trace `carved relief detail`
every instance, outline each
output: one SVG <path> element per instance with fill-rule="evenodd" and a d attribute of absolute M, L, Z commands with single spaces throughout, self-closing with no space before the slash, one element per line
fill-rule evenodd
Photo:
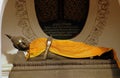
<path fill-rule="evenodd" d="M 97 15 L 94 22 L 95 22 L 93 27 L 91 31 L 87 37 L 84 41 L 85 42 L 89 44 L 95 45 L 97 44 L 99 40 L 99 35 L 100 37 L 106 24 L 109 12 L 109 0 L 98 0 L 97 3 Z M 23 35 L 27 37 L 28 39 L 32 40 L 36 38 L 37 37 L 35 33 L 33 31 L 31 27 L 30 21 L 29 21 L 27 9 L 26 4 L 26 0 L 16 0 L 15 6 L 16 8 L 16 14 L 19 20 L 18 23 L 18 25 L 22 30 Z"/>
<path fill-rule="evenodd" d="M 96 45 L 97 44 L 99 40 L 99 35 L 100 37 L 103 31 L 105 26 L 106 26 L 107 20 L 109 13 L 109 0 L 98 0 L 97 7 L 97 15 L 95 19 L 94 27 L 92 28 L 91 32 L 86 39 L 85 42 L 89 44 Z"/>
<path fill-rule="evenodd" d="M 15 6 L 16 10 L 16 15 L 18 19 L 18 25 L 22 30 L 22 34 L 30 40 L 32 40 L 36 38 L 37 37 L 35 33 L 33 31 L 31 27 L 30 21 L 29 21 L 27 9 L 26 4 L 26 0 L 16 0 Z"/>

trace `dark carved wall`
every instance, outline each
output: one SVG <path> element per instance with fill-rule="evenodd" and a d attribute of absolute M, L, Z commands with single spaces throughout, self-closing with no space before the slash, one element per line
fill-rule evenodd
<path fill-rule="evenodd" d="M 51 35 L 55 38 L 60 39 L 69 39 L 74 37 L 79 34 L 82 30 L 86 21 L 88 13 L 89 7 L 89 0 L 34 0 L 35 4 L 35 8 L 37 17 L 40 25 L 43 30 L 47 35 Z"/>

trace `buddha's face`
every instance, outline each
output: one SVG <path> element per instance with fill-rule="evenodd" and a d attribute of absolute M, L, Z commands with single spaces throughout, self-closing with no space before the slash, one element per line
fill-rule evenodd
<path fill-rule="evenodd" d="M 16 37 L 16 38 L 12 40 L 14 47 L 20 50 L 24 50 L 22 51 L 27 50 L 29 49 L 29 43 L 25 38 L 21 37 Z"/>

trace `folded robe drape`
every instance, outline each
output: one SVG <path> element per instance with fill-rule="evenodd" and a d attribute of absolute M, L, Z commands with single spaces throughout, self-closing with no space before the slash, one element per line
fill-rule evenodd
<path fill-rule="evenodd" d="M 116 61 L 120 69 L 120 63 L 118 59 L 115 51 L 111 48 L 100 47 L 86 44 L 82 42 L 77 42 L 69 40 L 53 40 L 51 45 L 50 48 L 50 52 L 54 53 L 61 56 L 72 58 L 85 58 L 89 57 L 100 56 L 104 53 L 109 52 L 107 51 L 113 50 L 114 58 Z M 30 56 L 30 58 L 32 58 L 38 56 L 44 52 L 46 48 L 46 43 L 47 39 L 45 38 L 38 38 L 34 40 L 30 43 L 29 55 L 26 56 L 26 57 Z"/>

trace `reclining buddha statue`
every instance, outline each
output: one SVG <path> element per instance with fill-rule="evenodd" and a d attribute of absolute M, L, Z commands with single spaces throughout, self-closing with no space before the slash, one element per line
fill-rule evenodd
<path fill-rule="evenodd" d="M 112 48 L 108 48 L 96 46 L 91 45 L 81 42 L 77 42 L 70 40 L 60 40 L 52 39 L 51 35 L 48 39 L 46 38 L 38 38 L 30 42 L 25 39 L 26 38 L 20 37 L 13 37 L 9 35 L 7 35 L 12 41 L 14 46 L 18 49 L 21 50 L 27 50 L 27 55 L 24 57 L 28 60 L 32 61 L 32 60 L 36 61 L 48 59 L 58 59 L 56 60 L 65 59 L 83 59 L 90 58 L 97 59 L 95 58 L 104 59 L 115 59 L 118 65 L 119 67 L 120 65 L 120 63 L 117 57 L 116 53 Z M 109 55 L 106 54 L 110 54 L 111 51 L 112 53 L 113 54 Z"/>
<path fill-rule="evenodd" d="M 108 48 L 90 45 L 82 42 L 77 42 L 70 40 L 62 40 L 52 39 L 52 37 L 51 36 L 47 38 L 39 38 L 35 39 L 32 41 L 31 42 L 24 38 L 25 37 L 17 36 L 19 37 L 15 36 L 6 35 L 7 37 L 11 39 L 12 42 L 14 47 L 18 49 L 18 51 L 14 60 L 12 69 L 9 74 L 9 78 L 51 78 L 59 78 L 63 77 L 68 78 L 102 78 L 119 78 L 120 76 L 120 72 L 119 67 L 120 69 L 120 63 L 117 57 L 116 53 L 112 48 Z"/>

